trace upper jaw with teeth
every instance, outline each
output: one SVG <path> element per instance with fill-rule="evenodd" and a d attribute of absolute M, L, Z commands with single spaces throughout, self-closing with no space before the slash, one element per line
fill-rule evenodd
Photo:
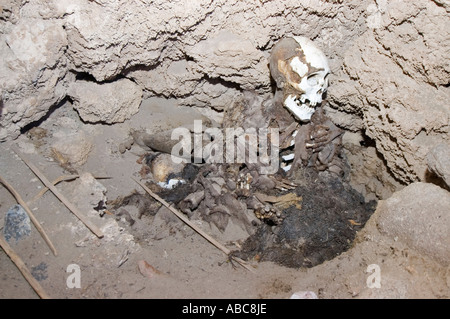
<path fill-rule="evenodd" d="M 311 117 L 315 111 L 315 108 L 317 104 L 316 101 L 310 101 L 304 96 L 300 96 L 300 100 L 296 95 L 288 95 L 283 104 L 291 112 L 292 112 L 295 117 L 301 121 L 306 122 L 310 121 Z"/>

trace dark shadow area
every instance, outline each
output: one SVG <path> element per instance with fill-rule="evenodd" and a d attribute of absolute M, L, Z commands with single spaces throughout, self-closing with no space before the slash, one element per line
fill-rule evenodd
<path fill-rule="evenodd" d="M 427 170 L 425 176 L 425 182 L 427 183 L 431 183 L 440 187 L 450 192 L 450 188 L 445 182 L 442 178 L 433 172 L 429 170 Z"/>
<path fill-rule="evenodd" d="M 388 165 L 387 162 L 382 153 L 381 154 L 376 146 L 376 141 L 365 134 L 363 134 L 363 140 L 359 144 L 363 147 L 373 147 L 375 150 L 377 156 L 383 163 L 383 165 L 390 176 L 396 181 L 401 184 L 406 186 L 408 184 L 403 181 L 399 180 L 392 171 Z"/>
<path fill-rule="evenodd" d="M 371 139 L 371 138 L 364 134 L 362 135 L 363 139 L 360 143 L 361 146 L 366 147 L 375 147 L 376 149 L 376 144 L 375 140 Z"/>
<path fill-rule="evenodd" d="M 153 65 L 149 65 L 139 64 L 124 68 L 121 72 L 121 76 L 123 77 L 127 77 L 128 79 L 129 74 L 134 71 L 151 71 L 156 69 L 160 64 L 160 62 L 157 63 Z"/>
<path fill-rule="evenodd" d="M 202 82 L 200 81 L 205 80 L 211 84 L 216 85 L 216 84 L 220 84 L 227 88 L 232 89 L 239 90 L 237 91 L 242 91 L 242 89 L 238 83 L 233 82 L 224 80 L 224 79 L 218 77 L 216 78 L 209 77 L 209 76 L 205 74 L 200 80 L 199 82 Z"/>
<path fill-rule="evenodd" d="M 85 72 L 75 72 L 75 77 L 76 81 L 82 81 L 97 82 L 94 76 L 89 73 Z"/>
<path fill-rule="evenodd" d="M 26 133 L 31 129 L 39 126 L 51 116 L 53 112 L 54 112 L 63 105 L 68 102 L 70 102 L 70 98 L 66 96 L 58 103 L 52 106 L 43 117 L 38 120 L 28 124 L 25 126 L 21 128 L 21 134 L 25 134 Z"/>
<path fill-rule="evenodd" d="M 3 109 L 4 105 L 2 97 L 0 97 L 0 120 L 2 117 L 3 113 Z"/>
<path fill-rule="evenodd" d="M 83 81 L 94 82 L 98 84 L 102 84 L 111 83 L 126 77 L 124 75 L 120 74 L 109 79 L 107 79 L 103 81 L 97 81 L 93 75 L 87 72 L 78 72 L 72 71 L 75 75 L 77 77 L 75 77 L 77 81 Z"/>

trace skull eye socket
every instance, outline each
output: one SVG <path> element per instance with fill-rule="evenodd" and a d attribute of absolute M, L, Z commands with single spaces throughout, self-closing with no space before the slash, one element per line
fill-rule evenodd
<path fill-rule="evenodd" d="M 307 78 L 307 82 L 309 86 L 315 86 L 319 84 L 319 80 L 320 80 L 319 74 L 316 73 L 316 74 L 309 75 Z"/>
<path fill-rule="evenodd" d="M 328 77 L 329 73 L 326 74 L 322 79 L 322 75 L 319 73 L 315 73 L 310 75 L 307 77 L 307 82 L 309 86 L 316 86 L 320 85 L 320 86 L 324 87 L 325 90 L 328 85 Z"/>
<path fill-rule="evenodd" d="M 329 74 L 330 73 L 327 73 L 324 79 L 324 91 L 325 93 L 329 84 L 329 78 L 328 80 Z"/>

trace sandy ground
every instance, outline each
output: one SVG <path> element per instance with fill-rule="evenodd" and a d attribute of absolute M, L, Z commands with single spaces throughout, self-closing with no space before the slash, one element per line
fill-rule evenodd
<path fill-rule="evenodd" d="M 54 256 L 34 226 L 31 226 L 31 235 L 10 245 L 22 259 L 48 295 L 55 298 L 287 298 L 297 291 L 312 291 L 320 298 L 450 298 L 450 270 L 422 256 L 392 239 L 383 236 L 377 231 L 375 214 L 358 235 L 351 249 L 332 260 L 309 269 L 290 269 L 268 262 L 250 261 L 252 272 L 230 262 L 226 255 L 208 242 L 175 217 L 161 210 L 158 214 L 145 214 L 132 227 L 124 219 L 108 214 L 101 216 L 93 207 L 98 198 L 98 187 L 103 186 L 108 201 L 127 195 L 136 190 L 143 194 L 143 190 L 130 177 L 139 178 L 140 165 L 137 161 L 144 152 L 137 144 L 123 154 L 118 151 L 119 145 L 127 138 L 130 128 L 149 127 L 158 122 L 158 115 L 150 109 L 143 109 L 129 121 L 111 126 L 86 124 L 81 122 L 68 103 L 55 111 L 39 125 L 47 134 L 42 136 L 24 134 L 16 141 L 0 144 L 0 173 L 24 198 L 56 247 L 58 255 Z M 61 118 L 69 118 L 71 127 L 84 131 L 94 145 L 85 164 L 77 169 L 79 174 L 87 173 L 111 178 L 98 180 L 100 186 L 78 179 L 59 183 L 56 187 L 102 230 L 106 236 L 99 239 L 49 191 L 36 200 L 32 200 L 43 188 L 42 183 L 12 150 L 13 146 L 40 169 L 50 181 L 69 173 L 50 155 L 49 148 L 60 131 L 68 128 L 61 124 Z M 5 253 L 0 249 L 0 298 L 38 298 L 38 296 Z M 16 201 L 5 188 L 0 187 L 0 227 L 3 227 L 5 214 Z M 237 249 L 234 243 L 226 242 L 228 249 Z M 131 206 L 129 212 L 136 213 Z"/>

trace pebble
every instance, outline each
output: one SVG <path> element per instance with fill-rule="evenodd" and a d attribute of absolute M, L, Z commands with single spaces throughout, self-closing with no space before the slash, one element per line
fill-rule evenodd
<path fill-rule="evenodd" d="M 16 204 L 9 209 L 5 217 L 5 224 L 3 232 L 5 238 L 8 243 L 12 238 L 18 241 L 30 235 L 31 229 L 30 219 L 28 215 L 21 205 Z"/>

